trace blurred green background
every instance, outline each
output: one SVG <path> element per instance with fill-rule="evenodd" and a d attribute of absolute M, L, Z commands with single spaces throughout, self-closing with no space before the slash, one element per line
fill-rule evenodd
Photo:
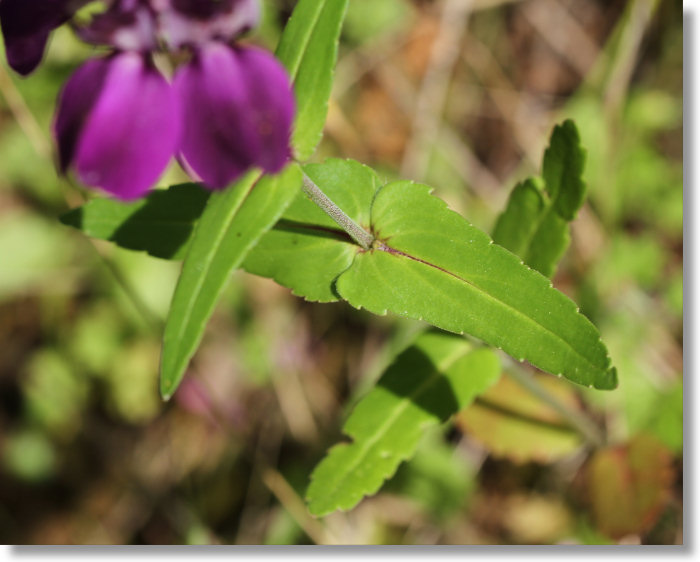
<path fill-rule="evenodd" d="M 536 171 L 553 123 L 575 118 L 586 146 L 589 200 L 572 226 L 573 243 L 553 280 L 601 330 L 620 375 L 620 389 L 607 393 L 585 390 L 550 376 L 536 375 L 554 396 L 605 434 L 607 445 L 595 447 L 567 425 L 559 414 L 507 379 L 441 431 L 427 435 L 415 459 L 403 467 L 381 492 L 352 511 L 312 520 L 301 501 L 311 470 L 335 441 L 349 408 L 421 326 L 394 318 L 372 317 L 341 304 L 319 305 L 304 302 L 270 281 L 239 272 L 233 277 L 183 385 L 171 403 L 163 404 L 157 394 L 160 324 L 166 313 L 180 266 L 88 239 L 60 224 L 56 216 L 82 202 L 87 192 L 56 175 L 49 131 L 55 100 L 62 83 L 90 51 L 63 28 L 54 35 L 45 64 L 25 81 L 0 68 L 0 539 L 11 544 L 222 544 L 526 544 L 579 543 L 673 544 L 682 543 L 683 359 L 682 2 L 670 0 L 351 0 L 324 140 L 315 158 L 350 156 L 375 167 L 387 178 L 402 177 L 425 182 L 477 226 L 490 231 L 515 182 Z M 267 0 L 263 27 L 249 39 L 273 48 L 294 1 Z M 180 181 L 183 174 L 174 167 L 160 183 Z"/>

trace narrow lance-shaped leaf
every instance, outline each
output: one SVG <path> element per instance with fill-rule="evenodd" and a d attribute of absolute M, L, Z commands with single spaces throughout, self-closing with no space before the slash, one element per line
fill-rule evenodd
<path fill-rule="evenodd" d="M 276 52 L 277 56 L 286 67 L 294 83 L 297 106 L 297 114 L 292 142 L 297 159 L 304 160 L 310 157 L 321 139 L 323 127 L 325 122 L 337 56 L 340 32 L 347 8 L 348 0 L 299 0 L 286 26 Z"/>
<path fill-rule="evenodd" d="M 585 152 L 580 145 L 580 137 L 574 121 L 567 120 L 563 123 L 555 127 L 551 136 L 550 144 L 545 153 L 543 160 L 543 169 L 542 174 L 548 194 L 552 200 L 557 213 L 566 220 L 570 221 L 574 219 L 578 210 L 584 202 L 586 189 L 582 176 L 585 164 Z"/>
<path fill-rule="evenodd" d="M 317 516 L 323 516 L 337 509 L 347 510 L 355 506 L 364 496 L 376 493 L 386 479 L 393 475 L 401 462 L 412 457 L 423 433 L 431 427 L 443 422 L 463 408 L 496 381 L 500 373 L 499 360 L 489 349 L 474 349 L 466 340 L 446 333 L 429 332 L 420 336 L 416 342 L 397 357 L 372 390 L 358 403 L 344 426 L 344 433 L 353 439 L 352 443 L 342 443 L 334 446 L 313 472 L 307 496 L 311 513 Z"/>
<path fill-rule="evenodd" d="M 165 329 L 161 361 L 161 394 L 168 399 L 175 390 L 183 376 L 190 359 L 199 345 L 207 322 L 226 282 L 261 236 L 276 222 L 299 190 L 301 183 L 301 173 L 298 165 L 291 165 L 279 176 L 265 176 L 260 179 L 259 172 L 251 172 L 229 189 L 212 196 L 196 228 L 173 298 Z"/>
<path fill-rule="evenodd" d="M 554 273 L 556 266 L 570 243 L 569 222 L 574 219 L 585 198 L 586 189 L 582 177 L 585 160 L 585 153 L 581 146 L 578 132 L 574 123 L 569 120 L 555 127 L 543 160 L 543 179 L 531 178 L 517 185 L 511 195 L 506 209 L 499 218 L 494 229 L 493 240 L 521 257 L 525 263 L 549 277 Z"/>
<path fill-rule="evenodd" d="M 161 392 L 165 398 L 170 396 L 179 383 L 189 360 L 199 344 L 206 322 L 211 314 L 223 284 L 264 232 L 270 229 L 292 200 L 300 186 L 301 172 L 295 164 L 279 180 L 263 178 L 258 187 L 243 204 L 241 216 L 235 216 L 243 201 L 235 193 L 212 198 L 197 228 L 176 289 L 164 337 L 161 367 Z M 294 84 L 297 101 L 297 112 L 292 139 L 292 145 L 299 160 L 311 155 L 321 136 L 331 87 L 340 31 L 347 7 L 347 0 L 300 0 L 286 27 L 276 54 L 286 67 Z M 266 200 L 259 192 L 273 194 Z"/>
<path fill-rule="evenodd" d="M 551 205 L 544 191 L 543 181 L 539 178 L 530 178 L 517 184 L 510 195 L 506 209 L 499 217 L 494 228 L 493 237 L 494 242 L 506 248 L 512 252 L 524 258 L 528 255 L 532 241 L 540 225 L 541 220 L 545 216 Z"/>
<path fill-rule="evenodd" d="M 90 237 L 112 241 L 120 247 L 133 250 L 145 251 L 152 256 L 167 259 L 183 259 L 190 237 L 211 193 L 197 184 L 173 185 L 166 190 L 158 190 L 151 192 L 147 198 L 131 203 L 105 198 L 94 199 L 82 206 L 72 210 L 60 217 L 61 222 L 81 230 Z"/>

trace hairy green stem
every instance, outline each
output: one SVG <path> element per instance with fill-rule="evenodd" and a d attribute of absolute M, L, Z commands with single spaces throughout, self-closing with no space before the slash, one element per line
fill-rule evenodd
<path fill-rule="evenodd" d="M 305 173 L 303 176 L 303 191 L 310 199 L 328 215 L 358 244 L 365 250 L 369 250 L 374 242 L 374 237 L 355 222 L 348 216 L 332 201 L 323 192 Z"/>

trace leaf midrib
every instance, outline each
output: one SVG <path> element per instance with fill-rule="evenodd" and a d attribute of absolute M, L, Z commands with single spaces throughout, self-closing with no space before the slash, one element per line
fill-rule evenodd
<path fill-rule="evenodd" d="M 313 24 L 307 27 L 308 32 L 304 35 L 301 43 L 302 47 L 298 51 L 298 55 L 292 62 L 293 68 L 289 69 L 290 78 L 295 81 L 302 62 L 306 55 L 311 38 L 315 31 L 327 2 L 319 2 L 313 18 Z"/>
<path fill-rule="evenodd" d="M 604 369 L 596 365 L 578 351 L 567 341 L 558 334 L 541 324 L 531 317 L 489 293 L 488 291 L 476 285 L 470 281 L 446 269 L 422 259 L 391 247 L 381 244 L 378 250 L 395 256 L 402 257 L 438 270 L 449 275 L 470 286 L 477 291 L 508 310 L 513 312 L 517 315 L 546 332 L 552 335 L 561 342 L 576 355 L 596 371 L 604 370 L 607 374 L 609 370 L 609 365 Z M 449 294 L 442 292 L 446 295 L 451 298 Z"/>
<path fill-rule="evenodd" d="M 545 208 L 535 223 L 535 227 L 526 239 L 525 243 L 522 248 L 522 253 L 518 253 L 528 264 L 532 258 L 532 243 L 540 232 L 546 220 L 550 214 L 556 215 L 567 223 L 572 221 L 558 212 L 557 207 L 558 203 L 562 196 L 564 183 L 565 171 L 566 165 L 557 173 L 556 190 L 546 182 L 545 189 L 539 193 L 545 203 Z M 568 161 L 570 154 L 565 154 L 564 159 Z M 554 190 L 554 196 L 551 195 Z"/>
<path fill-rule="evenodd" d="M 547 196 L 546 201 L 546 207 L 537 219 L 534 224 L 535 227 L 527 237 L 521 251 L 518 254 L 525 262 L 529 264 L 532 257 L 532 243 L 540 232 L 543 227 L 548 216 L 552 213 L 559 216 L 554 207 L 554 201 Z"/>
<path fill-rule="evenodd" d="M 178 323 L 179 328 L 176 333 L 173 341 L 179 341 L 189 325 L 192 312 L 201 293 L 201 289 L 208 277 L 208 273 L 212 266 L 215 257 L 225 236 L 229 229 L 232 221 L 245 200 L 262 176 L 260 173 L 244 191 L 229 212 L 224 222 L 225 227 L 220 229 L 216 238 L 213 242 L 207 255 L 201 274 L 198 276 L 195 288 L 192 292 L 193 298 L 190 298 L 183 314 L 183 320 Z M 178 346 L 178 352 L 175 356 L 178 360 L 175 365 L 181 360 L 183 346 Z"/>
<path fill-rule="evenodd" d="M 401 399 L 398 405 L 373 436 L 366 440 L 353 436 L 353 443 L 345 445 L 349 446 L 361 444 L 359 454 L 355 457 L 355 461 L 351 463 L 345 472 L 346 475 L 352 473 L 361 463 L 375 444 L 383 437 L 384 437 L 391 426 L 405 411 L 410 403 L 414 402 L 416 397 L 425 391 L 426 387 L 431 386 L 437 378 L 444 377 L 443 372 L 453 365 L 458 359 L 469 351 L 469 348 L 465 346 L 458 349 L 436 366 L 432 374 L 410 394 Z M 346 479 L 345 476 L 336 482 L 331 491 L 326 496 L 333 497 Z"/>

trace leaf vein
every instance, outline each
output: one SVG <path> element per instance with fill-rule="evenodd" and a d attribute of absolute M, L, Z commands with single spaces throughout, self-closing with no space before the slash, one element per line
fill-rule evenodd
<path fill-rule="evenodd" d="M 602 368 L 597 366 L 573 347 L 570 343 L 555 332 L 516 308 L 493 295 L 486 290 L 470 281 L 448 270 L 437 265 L 388 246 L 382 243 L 378 247 L 379 250 L 387 253 L 408 259 L 438 270 L 451 276 L 465 283 L 497 304 L 544 331 L 560 341 L 577 356 L 596 370 Z M 442 291 L 445 296 L 456 302 L 454 298 L 448 293 Z M 609 363 L 604 368 L 609 369 Z M 436 287 L 432 287 L 434 291 Z"/>

